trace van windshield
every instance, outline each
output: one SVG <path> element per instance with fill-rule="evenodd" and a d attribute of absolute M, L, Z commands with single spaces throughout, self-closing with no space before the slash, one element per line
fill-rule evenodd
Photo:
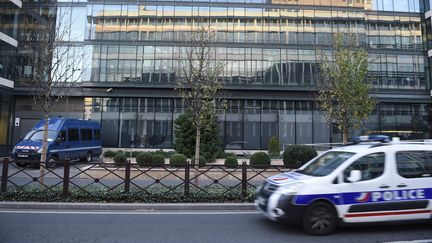
<path fill-rule="evenodd" d="M 34 131 L 30 133 L 26 136 L 27 140 L 38 141 L 43 141 L 43 130 L 38 130 L 40 131 Z M 57 131 L 50 131 L 52 130 L 48 131 L 48 142 L 49 142 L 53 141 L 56 137 L 57 135 Z"/>
<path fill-rule="evenodd" d="M 330 174 L 331 173 L 343 163 L 348 159 L 356 153 L 348 152 L 338 152 L 334 151 L 332 152 L 328 152 L 324 154 L 316 159 L 302 170 L 297 170 L 296 172 L 307 175 L 314 176 L 326 176 Z"/>

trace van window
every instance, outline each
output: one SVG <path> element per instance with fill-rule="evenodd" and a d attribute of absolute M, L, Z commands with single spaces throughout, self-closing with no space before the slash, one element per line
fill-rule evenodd
<path fill-rule="evenodd" d="M 88 141 L 92 140 L 92 130 L 90 129 L 82 129 L 80 130 L 81 134 L 81 140 L 84 141 Z"/>
<path fill-rule="evenodd" d="M 407 178 L 415 178 L 432 177 L 432 152 L 428 151 L 405 151 L 401 152 L 396 152 L 397 169 L 400 176 Z"/>
<path fill-rule="evenodd" d="M 361 181 L 365 181 L 374 179 L 379 177 L 384 173 L 385 161 L 385 154 L 383 153 L 374 153 L 362 157 L 358 159 L 354 162 L 348 167 L 344 170 L 344 182 L 348 182 L 347 178 L 349 177 L 351 171 L 354 170 L 359 170 L 361 173 Z"/>
<path fill-rule="evenodd" d="M 78 129 L 74 128 L 69 128 L 68 131 L 68 141 L 79 141 L 79 136 Z"/>
<path fill-rule="evenodd" d="M 352 156 L 354 155 L 354 153 L 348 152 L 331 151 L 326 153 L 315 159 L 302 170 L 296 170 L 297 173 L 313 176 L 326 176 L 333 172 L 337 168 Z"/>
<path fill-rule="evenodd" d="M 101 138 L 100 134 L 100 130 L 99 129 L 95 129 L 94 132 L 94 140 L 100 140 Z"/>

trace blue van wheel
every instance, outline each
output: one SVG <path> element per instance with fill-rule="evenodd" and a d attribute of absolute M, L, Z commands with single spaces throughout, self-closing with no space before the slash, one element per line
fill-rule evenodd
<path fill-rule="evenodd" d="M 50 156 L 50 157 L 46 163 L 46 167 L 49 168 L 55 168 L 57 166 L 57 162 L 58 160 L 57 156 Z"/>
<path fill-rule="evenodd" d="M 93 156 L 91 152 L 87 152 L 85 160 L 87 162 L 91 162 L 93 160 Z"/>

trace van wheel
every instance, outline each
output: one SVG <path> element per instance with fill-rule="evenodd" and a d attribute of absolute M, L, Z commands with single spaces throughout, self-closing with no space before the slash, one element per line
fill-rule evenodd
<path fill-rule="evenodd" d="M 335 230 L 337 222 L 336 214 L 333 207 L 327 203 L 323 202 L 317 202 L 308 207 L 305 212 L 303 216 L 302 224 L 303 228 L 307 233 L 315 235 L 325 235 L 329 234 Z"/>
<path fill-rule="evenodd" d="M 50 156 L 50 157 L 46 163 L 46 167 L 49 168 L 55 168 L 57 165 L 58 158 L 55 156 Z"/>
<path fill-rule="evenodd" d="M 26 167 L 26 164 L 22 162 L 16 162 L 16 166 L 19 167 Z"/>
<path fill-rule="evenodd" d="M 86 156 L 85 161 L 89 163 L 90 162 L 93 160 L 93 157 L 91 152 L 87 152 Z"/>

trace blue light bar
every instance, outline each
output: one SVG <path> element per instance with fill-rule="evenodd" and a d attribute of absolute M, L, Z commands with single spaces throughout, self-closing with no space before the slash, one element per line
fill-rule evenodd
<path fill-rule="evenodd" d="M 366 142 L 386 142 L 386 143 L 391 141 L 389 136 L 383 135 L 370 135 L 368 136 L 356 136 L 351 139 L 351 141 L 355 143 Z"/>

